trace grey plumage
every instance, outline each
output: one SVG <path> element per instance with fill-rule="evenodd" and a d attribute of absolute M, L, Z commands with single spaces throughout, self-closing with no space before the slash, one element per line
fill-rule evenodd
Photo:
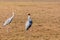
<path fill-rule="evenodd" d="M 28 19 L 25 25 L 25 30 L 27 30 L 31 27 L 32 23 L 32 20 L 29 13 L 28 15 Z"/>
<path fill-rule="evenodd" d="M 4 22 L 3 26 L 5 26 L 9 24 L 10 24 L 13 19 L 14 16 L 14 12 L 12 13 L 13 15 Z"/>

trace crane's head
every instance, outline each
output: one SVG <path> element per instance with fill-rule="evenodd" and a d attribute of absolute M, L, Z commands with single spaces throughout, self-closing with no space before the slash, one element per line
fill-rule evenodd
<path fill-rule="evenodd" d="M 29 13 L 28 15 L 30 15 Z"/>

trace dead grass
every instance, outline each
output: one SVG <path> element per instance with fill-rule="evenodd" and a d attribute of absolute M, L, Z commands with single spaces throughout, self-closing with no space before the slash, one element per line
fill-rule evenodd
<path fill-rule="evenodd" d="M 44 2 L 39 3 L 35 2 L 33 3 L 31 2 L 27 3 L 29 2 L 26 3 L 26 2 L 17 3 L 19 2 L 7 2 L 9 3 L 4 2 L 0 2 L 0 40 L 60 40 L 60 3 L 53 3 L 55 2 L 51 3 L 53 2 L 50 3 L 46 2 L 48 3 Z M 24 27 L 25 29 L 25 23 L 27 19 L 27 14 L 30 13 L 31 15 L 32 21 L 33 19 L 33 24 L 31 28 L 27 31 L 25 31 Z M 15 12 L 15 16 L 11 24 L 10 24 L 5 27 L 2 26 L 3 22 L 13 14 L 10 12 L 14 11 Z M 7 32 L 7 28 L 11 28 L 9 30 L 9 32 Z"/>

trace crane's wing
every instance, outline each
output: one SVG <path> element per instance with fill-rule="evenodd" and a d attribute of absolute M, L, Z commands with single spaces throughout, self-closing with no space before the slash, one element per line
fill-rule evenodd
<path fill-rule="evenodd" d="M 27 20 L 25 29 L 27 30 L 31 27 L 32 23 L 32 21 L 28 21 Z"/>
<path fill-rule="evenodd" d="M 11 18 L 7 19 L 4 23 L 3 26 L 7 26 L 6 25 L 11 23 L 12 19 L 13 18 Z"/>

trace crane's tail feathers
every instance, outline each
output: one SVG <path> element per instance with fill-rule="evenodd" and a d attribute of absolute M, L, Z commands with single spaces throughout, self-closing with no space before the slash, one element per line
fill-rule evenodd
<path fill-rule="evenodd" d="M 2 26 L 4 27 L 7 26 L 3 24 Z"/>
<path fill-rule="evenodd" d="M 30 25 L 29 27 L 25 28 L 26 31 L 32 26 Z"/>

